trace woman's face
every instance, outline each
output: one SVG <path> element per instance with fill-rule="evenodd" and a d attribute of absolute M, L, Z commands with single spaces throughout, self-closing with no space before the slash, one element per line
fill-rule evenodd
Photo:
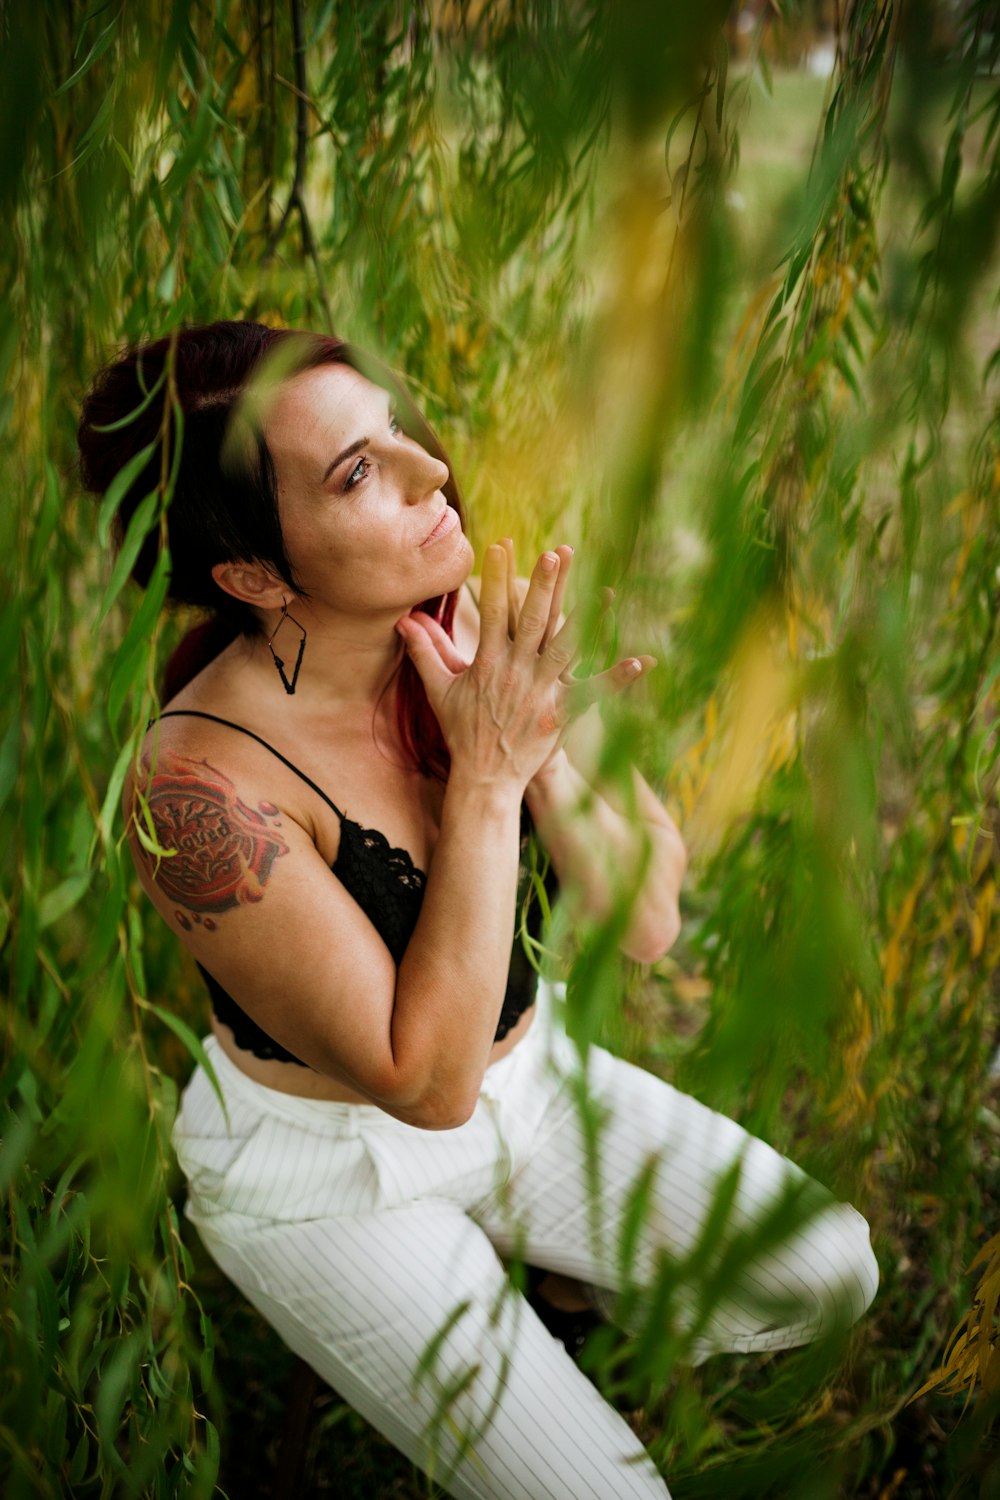
<path fill-rule="evenodd" d="M 265 420 L 265 435 L 277 475 L 281 526 L 287 555 L 312 604 L 351 614 L 406 613 L 414 604 L 457 588 L 472 570 L 473 550 L 440 489 L 448 478 L 448 467 L 403 433 L 394 419 L 391 395 L 348 366 L 333 363 L 299 373 L 282 386 Z"/>

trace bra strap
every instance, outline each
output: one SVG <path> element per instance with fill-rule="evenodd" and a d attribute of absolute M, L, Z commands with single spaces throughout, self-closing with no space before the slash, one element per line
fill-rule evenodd
<path fill-rule="evenodd" d="M 160 719 L 179 716 L 197 717 L 215 722 L 237 730 L 247 735 L 265 748 L 305 782 L 330 806 L 340 820 L 344 821 L 345 815 L 325 792 L 309 777 L 273 747 L 252 731 L 234 722 L 206 712 L 193 710 L 169 710 L 160 715 Z M 158 721 L 152 717 L 147 724 L 147 731 Z"/>

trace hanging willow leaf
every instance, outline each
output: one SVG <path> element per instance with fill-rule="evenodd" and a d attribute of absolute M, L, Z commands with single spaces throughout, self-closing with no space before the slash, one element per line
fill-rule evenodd
<path fill-rule="evenodd" d="M 76 906 L 86 893 L 91 883 L 91 872 L 88 871 L 68 877 L 41 899 L 39 910 L 39 930 L 43 930 Z"/>
<path fill-rule="evenodd" d="M 123 498 L 152 457 L 158 446 L 158 440 L 154 440 L 128 460 L 119 471 L 105 493 L 98 513 L 97 534 L 99 544 L 103 549 L 107 546 L 114 517 Z M 151 391 L 145 402 L 124 420 L 129 421 L 143 409 L 156 391 Z M 121 424 L 115 424 L 107 430 L 113 430 Z"/>
<path fill-rule="evenodd" d="M 143 1008 L 150 1010 L 171 1030 L 179 1037 L 195 1062 L 203 1068 L 217 1096 L 228 1126 L 229 1122 L 228 1109 L 215 1069 L 200 1040 L 187 1024 L 178 1016 L 151 1001 L 142 1001 Z"/>
<path fill-rule="evenodd" d="M 473 545 L 517 529 L 523 547 L 577 541 L 579 590 L 615 585 L 622 647 L 658 655 L 657 672 L 599 711 L 620 726 L 607 771 L 633 759 L 682 806 L 690 852 L 678 948 L 652 969 L 622 959 L 620 912 L 585 933 L 568 1006 L 579 1050 L 606 1039 L 788 1152 L 861 1208 L 877 1231 L 884 1287 L 853 1342 L 849 1378 L 823 1350 L 774 1354 L 763 1381 L 710 1361 L 691 1382 L 678 1355 L 679 1270 L 664 1263 L 626 1305 L 645 1324 L 633 1345 L 658 1382 L 638 1425 L 673 1489 L 739 1493 L 906 1493 L 905 1454 L 920 1453 L 920 1482 L 958 1492 L 976 1439 L 952 1438 L 953 1390 L 986 1413 L 996 1381 L 996 1268 L 984 1260 L 975 1301 L 955 1289 L 993 1199 L 985 1175 L 996 1026 L 995 779 L 1000 476 L 991 311 L 996 272 L 1000 41 L 981 0 L 919 23 L 888 0 L 853 0 L 840 10 L 831 88 L 783 62 L 816 42 L 802 8 L 779 3 L 748 33 L 729 8 L 570 6 L 222 3 L 153 7 L 6 7 L 2 269 L 9 314 L 0 327 L 1 555 L 10 573 L 0 624 L 8 719 L 0 728 L 4 1033 L 0 1318 L 9 1380 L 0 1380 L 0 1464 L 31 1494 L 141 1494 L 160 1500 L 255 1493 L 265 1468 L 271 1347 L 255 1314 L 239 1314 L 175 1208 L 169 1128 L 197 1043 L 203 999 L 186 956 L 142 895 L 119 822 L 121 793 L 171 645 L 190 622 L 168 614 L 165 548 L 144 597 L 125 589 L 127 554 L 108 585 L 104 560 L 122 502 L 146 495 L 127 552 L 165 516 L 184 443 L 180 358 L 106 427 L 111 439 L 164 403 L 171 475 L 150 443 L 95 508 L 76 496 L 74 432 L 83 391 L 117 349 L 214 316 L 341 329 L 406 371 L 466 480 Z M 336 1407 L 337 1472 L 315 1443 L 305 1484 L 353 1500 L 415 1489 L 412 1475 Z M 732 760 L 735 722 L 748 800 L 717 828 L 698 822 Z M 518 932 L 532 963 L 554 973 L 570 959 L 566 892 L 542 944 Z M 628 1263 L 648 1232 L 653 1171 L 623 1190 Z M 585 1172 L 597 1181 L 601 1112 L 573 1083 Z M 747 1266 L 698 1244 L 711 1301 Z M 955 1377 L 892 1416 L 942 1347 Z M 470 1372 L 448 1368 L 438 1342 L 442 1437 Z M 136 846 L 153 861 L 170 856 L 138 798 Z M 620 1352 L 606 1346 L 594 1374 L 612 1391 L 625 1381 Z M 738 644 L 762 621 L 751 696 Z"/>
<path fill-rule="evenodd" d="M 53 93 L 52 98 L 57 99 L 77 83 L 94 63 L 106 52 L 114 40 L 116 31 L 120 23 L 120 16 L 116 15 L 99 34 L 83 62 Z"/>
<path fill-rule="evenodd" d="M 158 522 L 160 492 L 156 490 L 147 495 L 139 504 L 131 517 L 98 612 L 97 625 L 101 624 L 130 576 L 143 543 L 149 533 Z"/>

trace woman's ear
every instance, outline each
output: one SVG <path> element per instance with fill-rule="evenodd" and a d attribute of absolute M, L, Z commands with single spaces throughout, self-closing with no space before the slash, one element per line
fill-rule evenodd
<path fill-rule="evenodd" d="M 211 570 L 211 576 L 223 591 L 242 602 L 261 609 L 279 608 L 290 592 L 288 586 L 258 564 L 236 561 L 217 563 Z"/>

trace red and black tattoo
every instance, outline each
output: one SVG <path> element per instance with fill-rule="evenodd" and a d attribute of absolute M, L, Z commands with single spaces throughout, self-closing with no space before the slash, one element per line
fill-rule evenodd
<path fill-rule="evenodd" d="M 160 756 L 157 771 L 144 788 L 160 845 L 177 850 L 175 857 L 158 860 L 143 848 L 143 861 L 163 893 L 184 909 L 173 912 L 181 928 L 191 931 L 191 920 L 211 931 L 217 927 L 212 915 L 261 900 L 275 859 L 288 852 L 288 844 L 277 834 L 279 809 L 269 802 L 261 801 L 256 812 L 240 800 L 230 779 L 203 759 L 199 762 L 175 755 Z"/>

